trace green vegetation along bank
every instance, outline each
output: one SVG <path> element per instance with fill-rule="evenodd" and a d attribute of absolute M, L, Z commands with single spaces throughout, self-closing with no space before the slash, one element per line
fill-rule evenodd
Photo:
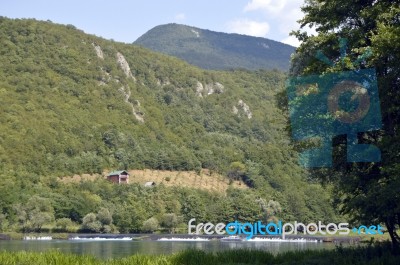
<path fill-rule="evenodd" d="M 135 255 L 130 257 L 119 259 L 101 260 L 88 256 L 80 256 L 69 254 L 63 254 L 59 252 L 32 253 L 28 252 L 16 252 L 14 253 L 0 252 L 0 263 L 4 265 L 13 265 L 20 264 L 41 265 L 45 264 L 54 265 L 67 265 L 78 264 L 93 265 L 97 264 L 108 265 L 126 265 L 130 264 L 145 265 L 221 265 L 248 264 L 255 265 L 259 264 L 270 265 L 308 265 L 312 264 L 319 265 L 397 265 L 400 261 L 400 257 L 392 255 L 390 251 L 384 246 L 348 248 L 339 247 L 334 250 L 323 250 L 319 251 L 311 250 L 284 253 L 276 255 L 263 251 L 257 250 L 232 250 L 215 253 L 208 253 L 197 250 L 188 250 L 168 256 L 160 255 L 151 256 L 143 255 Z"/>

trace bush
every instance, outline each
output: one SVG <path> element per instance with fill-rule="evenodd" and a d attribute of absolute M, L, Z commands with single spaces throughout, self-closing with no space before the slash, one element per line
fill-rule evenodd
<path fill-rule="evenodd" d="M 169 231 L 169 233 L 174 233 L 174 231 L 177 226 L 179 222 L 177 215 L 174 213 L 167 213 L 163 215 L 162 219 L 162 223 L 161 223 L 163 227 L 168 229 Z"/>
<path fill-rule="evenodd" d="M 147 220 L 143 222 L 142 231 L 145 232 L 149 232 L 153 233 L 154 231 L 158 229 L 159 225 L 159 224 L 158 220 L 154 217 L 152 217 Z"/>
<path fill-rule="evenodd" d="M 98 233 L 101 231 L 102 227 L 102 225 L 100 221 L 98 221 L 96 215 L 93 213 L 89 213 L 83 218 L 82 227 L 82 231 L 85 232 L 91 232 Z"/>
<path fill-rule="evenodd" d="M 56 231 L 61 232 L 68 232 L 68 228 L 70 225 L 71 227 L 73 223 L 71 219 L 69 218 L 61 218 L 56 221 L 56 227 L 59 229 Z"/>

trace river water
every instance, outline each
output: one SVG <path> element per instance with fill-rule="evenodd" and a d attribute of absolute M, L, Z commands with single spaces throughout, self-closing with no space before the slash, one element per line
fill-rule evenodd
<path fill-rule="evenodd" d="M 186 242 L 172 241 L 146 241 L 116 240 L 93 239 L 91 240 L 22 240 L 0 241 L 0 251 L 29 251 L 42 252 L 52 250 L 57 250 L 61 252 L 67 253 L 91 255 L 102 259 L 126 257 L 135 254 L 172 254 L 187 249 L 195 249 L 214 252 L 223 250 L 243 248 L 264 250 L 275 254 L 288 251 L 311 249 L 329 249 L 334 248 L 334 244 L 318 242 L 251 242 L 247 241 L 241 242 L 222 242 L 218 240 L 202 241 L 190 241 Z"/>

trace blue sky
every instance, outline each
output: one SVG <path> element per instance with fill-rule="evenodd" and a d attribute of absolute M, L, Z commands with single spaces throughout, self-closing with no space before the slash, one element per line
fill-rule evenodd
<path fill-rule="evenodd" d="M 299 27 L 296 22 L 302 15 L 300 7 L 305 0 L 175 0 L 115 0 L 111 1 L 97 0 L 66 0 L 2 0 L 0 4 L 0 15 L 12 18 L 34 18 L 40 20 L 50 20 L 56 23 L 71 24 L 88 33 L 122 42 L 131 43 L 147 31 L 157 25 L 169 23 L 178 23 L 221 32 L 236 33 L 264 37 L 297 46 L 298 42 L 293 37 L 289 37 L 290 31 Z"/>

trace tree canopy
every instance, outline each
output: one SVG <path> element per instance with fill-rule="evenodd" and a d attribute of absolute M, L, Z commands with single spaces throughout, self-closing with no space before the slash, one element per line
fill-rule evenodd
<path fill-rule="evenodd" d="M 293 59 L 291 71 L 292 76 L 327 73 L 337 73 L 343 71 L 355 71 L 359 69 L 375 68 L 377 77 L 383 125 L 382 129 L 358 134 L 358 141 L 362 143 L 372 143 L 379 147 L 382 157 L 380 162 L 362 163 L 347 163 L 345 158 L 346 142 L 342 137 L 338 136 L 335 141 L 335 160 L 334 167 L 329 170 L 313 170 L 314 175 L 335 184 L 336 189 L 337 201 L 343 213 L 350 215 L 357 221 L 370 223 L 377 222 L 385 224 L 391 237 L 394 248 L 398 250 L 400 238 L 396 232 L 400 225 L 400 162 L 399 158 L 400 150 L 399 126 L 400 122 L 400 63 L 400 1 L 374 0 L 353 1 L 337 0 L 332 1 L 308 0 L 302 9 L 305 14 L 304 18 L 300 21 L 303 27 L 312 26 L 318 33 L 315 37 L 302 30 L 293 33 L 302 43 Z M 329 65 L 319 60 L 316 55 L 323 53 L 333 64 Z M 348 46 L 347 52 L 341 47 L 339 38 L 347 38 Z"/>

